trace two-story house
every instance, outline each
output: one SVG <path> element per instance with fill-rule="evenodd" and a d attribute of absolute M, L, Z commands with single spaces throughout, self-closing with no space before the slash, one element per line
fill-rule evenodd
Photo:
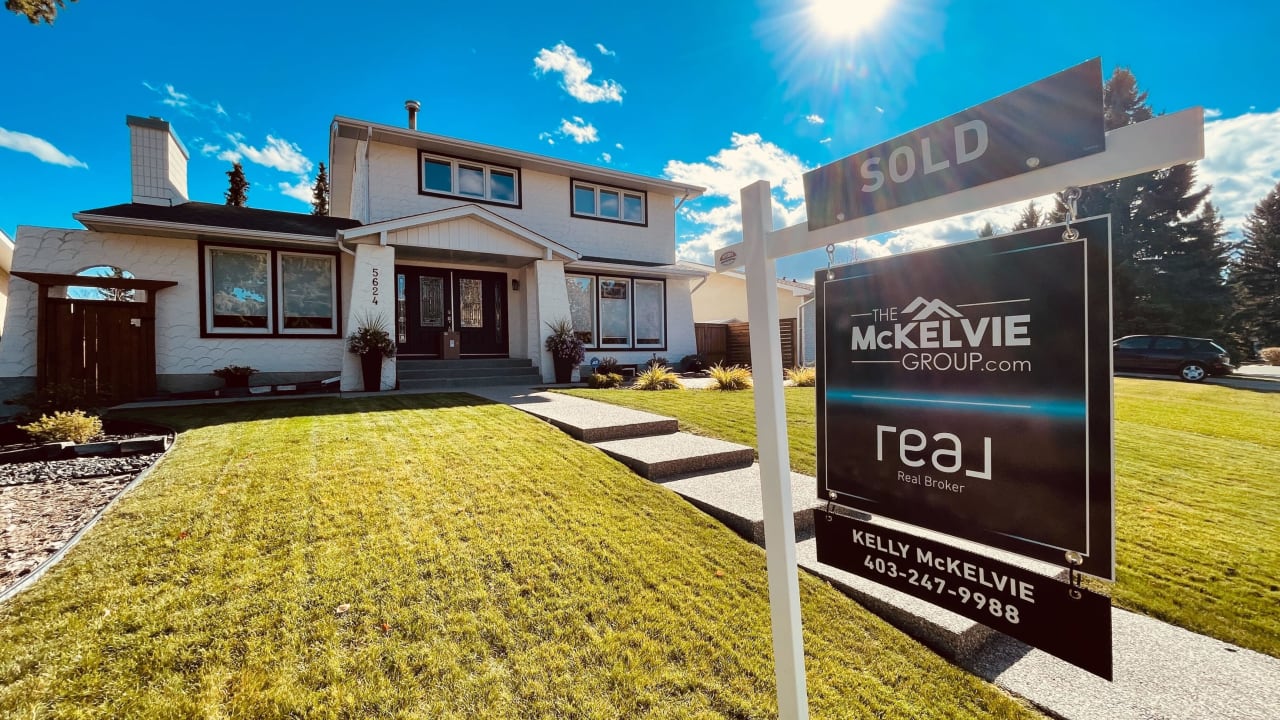
<path fill-rule="evenodd" d="M 187 151 L 167 121 L 127 117 L 131 144 L 132 202 L 73 214 L 87 231 L 20 226 L 15 243 L 13 280 L 0 354 L 0 394 L 12 396 L 35 385 L 90 375 L 136 394 L 217 387 L 212 371 L 226 365 L 249 365 L 261 371 L 258 381 L 279 383 L 341 376 L 344 391 L 361 388 L 358 359 L 345 351 L 345 335 L 362 322 L 377 321 L 393 332 L 401 360 L 525 358 L 548 383 L 554 376 L 544 345 L 551 323 L 568 318 L 587 346 L 587 358 L 611 356 L 628 365 L 656 356 L 677 360 L 696 351 L 689 287 L 706 274 L 675 263 L 675 214 L 680 204 L 701 194 L 699 187 L 419 132 L 415 120 L 417 104 L 410 101 L 408 128 L 337 117 L 330 126 L 330 218 L 191 201 L 187 196 Z M 120 268 L 127 279 L 112 281 L 135 301 L 128 305 L 76 300 L 66 288 L 107 282 L 76 275 L 99 265 Z M 397 386 L 395 360 L 384 363 L 382 388 Z"/>

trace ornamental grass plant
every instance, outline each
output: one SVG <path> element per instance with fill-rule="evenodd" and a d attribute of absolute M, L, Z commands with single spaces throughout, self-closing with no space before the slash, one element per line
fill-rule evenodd
<path fill-rule="evenodd" d="M 665 365 L 653 365 L 636 375 L 632 388 L 638 390 L 652 391 L 665 390 L 683 389 L 683 385 L 680 381 L 678 375 Z"/>
<path fill-rule="evenodd" d="M 750 370 L 737 365 L 726 367 L 721 363 L 711 367 L 709 371 L 711 379 L 714 381 L 716 389 L 726 391 L 746 390 L 752 387 L 752 376 Z"/>

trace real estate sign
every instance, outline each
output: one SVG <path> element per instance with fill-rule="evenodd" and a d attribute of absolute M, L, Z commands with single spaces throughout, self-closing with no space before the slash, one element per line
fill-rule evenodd
<path fill-rule="evenodd" d="M 1105 147 L 1100 59 L 1096 58 L 1015 91 L 804 174 L 805 202 L 811 231 L 1104 151 Z"/>
<path fill-rule="evenodd" d="M 1079 553 L 1083 572 L 1113 579 L 1109 218 L 1103 217 L 1076 223 L 1082 239 L 1064 243 L 1061 225 L 858 263 L 817 273 L 818 381 L 818 471 L 820 498 L 1063 566 L 1066 552 Z"/>

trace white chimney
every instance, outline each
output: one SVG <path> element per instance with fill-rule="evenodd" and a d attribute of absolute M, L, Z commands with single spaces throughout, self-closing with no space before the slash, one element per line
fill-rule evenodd
<path fill-rule="evenodd" d="M 126 123 L 130 129 L 132 193 L 132 203 L 169 206 L 182 204 L 189 201 L 187 190 L 187 168 L 189 153 L 166 121 L 155 117 L 146 118 L 127 116 Z"/>

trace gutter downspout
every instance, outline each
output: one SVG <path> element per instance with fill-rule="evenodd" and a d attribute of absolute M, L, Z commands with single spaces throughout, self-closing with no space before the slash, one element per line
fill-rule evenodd
<path fill-rule="evenodd" d="M 365 211 L 368 218 L 371 219 L 372 215 L 371 202 L 371 170 L 370 157 L 373 128 L 370 124 L 367 128 L 367 137 L 365 157 L 366 181 L 366 202 Z"/>

